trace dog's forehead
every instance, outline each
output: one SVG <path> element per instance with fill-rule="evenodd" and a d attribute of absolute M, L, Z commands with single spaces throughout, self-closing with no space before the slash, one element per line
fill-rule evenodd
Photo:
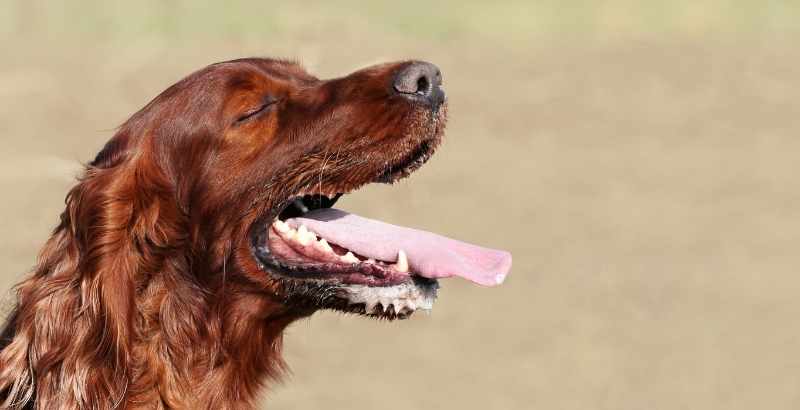
<path fill-rule="evenodd" d="M 271 60 L 265 59 L 259 61 L 259 65 L 268 75 L 287 80 L 306 81 L 319 81 L 316 77 L 308 73 L 304 67 L 298 62 L 286 60 Z"/>
<path fill-rule="evenodd" d="M 237 60 L 220 65 L 225 79 L 225 86 L 230 91 L 277 91 L 284 90 L 288 91 L 294 88 L 302 88 L 318 82 L 317 78 L 307 72 L 300 64 L 291 61 L 264 59 L 249 59 L 245 60 Z"/>

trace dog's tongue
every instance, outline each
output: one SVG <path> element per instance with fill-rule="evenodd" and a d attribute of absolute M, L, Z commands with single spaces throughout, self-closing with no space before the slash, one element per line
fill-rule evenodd
<path fill-rule="evenodd" d="M 303 225 L 326 240 L 364 256 L 389 262 L 396 261 L 399 249 L 407 253 L 410 268 L 413 273 L 428 278 L 443 278 L 457 276 L 464 278 L 481 285 L 492 286 L 502 283 L 511 268 L 512 258 L 509 252 L 485 248 L 448 238 L 429 232 L 403 227 L 365 218 L 336 209 L 326 208 L 308 212 L 302 217 L 290 219 L 288 223 L 295 227 Z"/>

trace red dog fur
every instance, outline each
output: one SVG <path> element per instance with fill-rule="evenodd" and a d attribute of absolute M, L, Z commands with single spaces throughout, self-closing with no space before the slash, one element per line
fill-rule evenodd
<path fill-rule="evenodd" d="M 41 252 L 33 274 L 16 288 L 17 301 L 0 338 L 0 400 L 4 408 L 67 409 L 199 409 L 251 409 L 264 382 L 278 377 L 284 367 L 280 357 L 282 331 L 289 323 L 322 307 L 306 301 L 303 290 L 265 272 L 253 258 L 249 237 L 254 226 L 267 222 L 294 196 L 314 192 L 329 194 L 348 192 L 381 176 L 389 181 L 409 174 L 413 166 L 393 171 L 390 164 L 405 161 L 423 142 L 431 153 L 440 140 L 445 116 L 444 105 L 438 112 L 393 95 L 390 86 L 396 73 L 412 62 L 378 65 L 335 80 L 318 80 L 294 63 L 265 59 L 244 59 L 207 66 L 170 87 L 122 125 L 69 193 L 61 219 Z"/>

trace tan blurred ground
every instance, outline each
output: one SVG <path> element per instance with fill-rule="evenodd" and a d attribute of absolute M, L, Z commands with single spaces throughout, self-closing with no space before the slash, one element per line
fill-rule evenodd
<path fill-rule="evenodd" d="M 294 375 L 269 393 L 269 408 L 290 409 L 785 409 L 800 409 L 800 169 L 800 59 L 798 2 L 723 1 L 633 2 L 404 2 L 389 4 L 260 2 L 222 6 L 193 2 L 139 2 L 113 6 L 105 2 L 6 1 L 0 9 L 0 261 L 0 287 L 6 290 L 26 272 L 56 219 L 80 162 L 89 160 L 121 121 L 178 78 L 210 62 L 250 55 L 295 57 L 321 76 L 336 76 L 374 62 L 414 57 L 433 61 L 443 69 L 452 114 L 445 147 L 420 173 L 396 187 L 371 187 L 346 199 L 342 206 L 359 213 L 513 251 L 514 270 L 503 288 L 487 289 L 447 280 L 433 314 L 390 324 L 322 312 L 289 328 L 285 351 Z"/>

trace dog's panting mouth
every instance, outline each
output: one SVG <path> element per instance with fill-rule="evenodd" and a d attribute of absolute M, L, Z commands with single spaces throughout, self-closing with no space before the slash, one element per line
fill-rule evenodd
<path fill-rule="evenodd" d="M 509 252 L 486 248 L 452 239 L 433 233 L 373 220 L 330 207 L 339 198 L 330 199 L 324 196 L 307 196 L 293 200 L 276 219 L 263 228 L 263 233 L 256 238 L 256 255 L 260 261 L 292 279 L 323 281 L 345 291 L 344 299 L 359 305 L 357 309 L 345 308 L 341 310 L 383 314 L 390 307 L 389 317 L 403 317 L 419 308 L 430 309 L 438 287 L 436 280 L 441 278 L 460 277 L 480 285 L 494 286 L 503 282 L 511 267 L 512 259 Z M 374 311 L 377 304 L 382 310 Z"/>

